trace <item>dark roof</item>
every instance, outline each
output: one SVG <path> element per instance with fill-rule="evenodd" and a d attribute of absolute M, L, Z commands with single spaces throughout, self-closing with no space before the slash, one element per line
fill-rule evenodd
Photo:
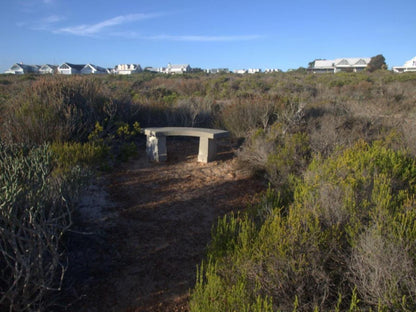
<path fill-rule="evenodd" d="M 46 64 L 43 65 L 39 67 L 41 68 L 45 66 L 47 66 L 53 69 L 55 69 L 59 66 L 56 65 Z"/>
<path fill-rule="evenodd" d="M 17 63 L 14 65 L 17 65 L 21 67 L 24 71 L 24 72 L 28 73 L 26 72 L 37 72 L 39 70 L 40 66 L 39 65 L 35 65 L 21 64 Z"/>
<path fill-rule="evenodd" d="M 80 71 L 83 69 L 81 68 L 84 68 L 86 64 L 77 64 L 67 63 L 63 63 L 66 64 L 72 68 L 73 68 Z"/>

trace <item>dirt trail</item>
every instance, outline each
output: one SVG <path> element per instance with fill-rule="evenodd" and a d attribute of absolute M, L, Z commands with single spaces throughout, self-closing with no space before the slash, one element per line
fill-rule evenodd
<path fill-rule="evenodd" d="M 117 172 L 102 178 L 104 185 L 94 187 L 84 199 L 79 218 L 81 220 L 80 227 L 85 233 L 74 237 L 72 243 L 79 251 L 71 255 L 74 266 L 73 273 L 77 280 L 73 287 L 75 296 L 81 298 L 69 310 L 77 311 L 188 311 L 187 301 L 195 280 L 196 266 L 203 258 L 210 236 L 211 228 L 218 218 L 228 212 L 245 208 L 253 199 L 254 195 L 266 187 L 259 181 L 236 169 L 234 155 L 231 146 L 220 146 L 217 161 L 206 164 L 197 163 L 198 142 L 192 139 L 180 140 L 169 139 L 167 143 L 169 160 L 165 163 L 149 163 L 144 155 L 122 166 Z"/>

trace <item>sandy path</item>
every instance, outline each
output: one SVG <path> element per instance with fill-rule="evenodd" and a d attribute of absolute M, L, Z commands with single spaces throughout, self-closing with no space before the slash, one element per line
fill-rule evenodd
<path fill-rule="evenodd" d="M 203 259 L 206 247 L 209 241 L 212 225 L 216 223 L 217 218 L 228 212 L 246 208 L 253 199 L 254 194 L 264 189 L 263 184 L 236 169 L 232 148 L 224 145 L 219 150 L 218 160 L 207 164 L 196 162 L 198 145 L 196 140 L 173 140 L 168 140 L 168 163 L 149 163 L 144 155 L 139 158 L 124 165 L 118 171 L 103 179 L 105 187 L 96 187 L 90 195 L 82 207 L 80 219 L 85 220 L 80 226 L 91 235 L 80 235 L 83 239 L 74 239 L 73 244 L 82 250 L 75 256 L 77 264 L 74 271 L 78 279 L 73 288 L 76 295 L 82 299 L 71 307 L 74 311 L 188 311 L 187 304 L 189 293 L 195 280 L 196 266 Z M 103 190 L 107 193 L 106 200 L 102 200 Z M 90 211 L 98 211 L 98 215 Z"/>

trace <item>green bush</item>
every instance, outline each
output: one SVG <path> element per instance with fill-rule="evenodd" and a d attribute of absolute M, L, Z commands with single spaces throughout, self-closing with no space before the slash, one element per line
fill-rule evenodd
<path fill-rule="evenodd" d="M 264 173 L 271 184 L 280 191 L 282 198 L 288 202 L 293 196 L 293 190 L 296 178 L 300 176 L 310 161 L 311 155 L 309 139 L 306 133 L 302 132 L 298 132 L 292 133 L 285 131 L 286 129 L 282 123 L 276 123 L 272 126 L 267 128 L 266 130 L 260 129 L 253 133 L 246 141 L 238 152 L 238 159 L 245 167 L 250 168 L 253 173 Z"/>
<path fill-rule="evenodd" d="M 87 170 L 90 168 L 100 168 L 102 169 L 107 167 L 107 160 L 109 156 L 109 147 L 104 144 L 102 144 L 95 142 L 80 143 L 76 142 L 70 143 L 69 141 L 64 143 L 52 143 L 51 148 L 58 168 L 64 172 L 71 171 L 75 166 L 80 166 Z"/>
<path fill-rule="evenodd" d="M 95 166 L 99 168 L 104 169 L 109 166 L 116 160 L 126 161 L 131 157 L 137 155 L 137 148 L 135 141 L 142 131 L 140 125 L 136 120 L 133 125 L 123 122 L 106 122 L 105 127 L 98 122 L 96 122 L 94 130 L 88 135 L 89 142 L 81 145 L 85 148 L 88 153 L 89 149 L 90 165 L 92 166 L 95 160 Z"/>
<path fill-rule="evenodd" d="M 416 285 L 414 276 L 416 261 L 416 226 L 414 194 L 416 190 L 416 162 L 404 152 L 391 150 L 384 142 L 376 142 L 371 145 L 361 141 L 343 151 L 338 151 L 327 159 L 315 158 L 305 172 L 303 180 L 296 184 L 293 203 L 285 207 L 280 207 L 281 201 L 277 201 L 274 208 L 267 207 L 267 213 L 260 223 L 244 215 L 230 216 L 220 220 L 214 232 L 207 258 L 198 274 L 197 283 L 191 297 L 191 311 L 215 310 L 219 311 L 248 310 L 258 300 L 272 305 L 272 311 L 326 311 L 393 310 L 407 311 L 416 309 Z M 237 300 L 242 306 L 233 305 Z"/>
<path fill-rule="evenodd" d="M 276 147 L 273 153 L 268 155 L 266 166 L 266 170 L 269 181 L 286 196 L 290 196 L 293 191 L 294 185 L 294 180 L 301 175 L 309 163 L 311 156 L 308 137 L 305 133 L 299 132 L 297 133 L 284 135 L 281 141 Z"/>

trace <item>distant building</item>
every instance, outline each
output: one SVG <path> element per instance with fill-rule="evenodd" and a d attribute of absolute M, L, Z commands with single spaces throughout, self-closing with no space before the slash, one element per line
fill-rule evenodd
<path fill-rule="evenodd" d="M 233 71 L 233 73 L 238 74 L 246 74 L 247 72 L 247 70 L 245 69 L 237 69 Z"/>
<path fill-rule="evenodd" d="M 169 65 L 165 68 L 164 73 L 171 74 L 181 74 L 192 71 L 191 70 L 191 68 L 189 64 L 167 64 Z"/>
<path fill-rule="evenodd" d="M 142 70 L 141 66 L 138 64 L 120 64 L 115 66 L 115 72 L 116 74 L 125 75 L 142 72 Z"/>
<path fill-rule="evenodd" d="M 369 62 L 370 62 L 371 58 L 341 58 L 333 60 L 315 60 L 313 65 L 307 70 L 314 73 L 325 73 L 332 72 L 330 73 L 345 72 L 358 72 L 362 71 L 366 69 Z"/>
<path fill-rule="evenodd" d="M 165 72 L 165 68 L 163 67 L 146 67 L 145 66 L 144 71 L 156 73 L 163 73 Z"/>
<path fill-rule="evenodd" d="M 91 64 L 87 64 L 81 69 L 80 73 L 83 74 L 106 74 L 108 73 L 106 68 L 105 68 Z"/>
<path fill-rule="evenodd" d="M 71 75 L 72 74 L 80 74 L 82 69 L 87 65 L 83 64 L 78 64 L 64 63 L 59 66 L 58 66 L 57 70 L 59 74 Z"/>
<path fill-rule="evenodd" d="M 415 72 L 416 70 L 416 57 L 415 57 L 405 62 L 406 63 L 402 66 L 397 66 L 393 67 L 393 71 L 398 73 L 407 72 Z"/>
<path fill-rule="evenodd" d="M 52 74 L 56 73 L 58 66 L 56 65 L 45 64 L 40 67 L 39 72 L 41 74 Z"/>
<path fill-rule="evenodd" d="M 283 70 L 277 69 L 265 69 L 264 72 L 267 73 L 280 72 Z"/>
<path fill-rule="evenodd" d="M 21 63 L 15 63 L 15 64 L 11 66 L 8 70 L 5 71 L 6 74 L 20 74 L 35 73 L 39 73 L 40 66 L 38 65 L 29 65 Z"/>
<path fill-rule="evenodd" d="M 314 73 L 334 73 L 335 71 L 335 61 L 333 60 L 315 60 L 314 63 L 313 67 L 309 68 L 308 70 Z"/>
<path fill-rule="evenodd" d="M 227 68 L 214 68 L 212 69 L 205 69 L 205 72 L 211 74 L 228 73 L 231 71 Z"/>
<path fill-rule="evenodd" d="M 261 73 L 261 69 L 255 68 L 251 68 L 247 70 L 247 73 L 251 74 L 260 73 Z"/>

